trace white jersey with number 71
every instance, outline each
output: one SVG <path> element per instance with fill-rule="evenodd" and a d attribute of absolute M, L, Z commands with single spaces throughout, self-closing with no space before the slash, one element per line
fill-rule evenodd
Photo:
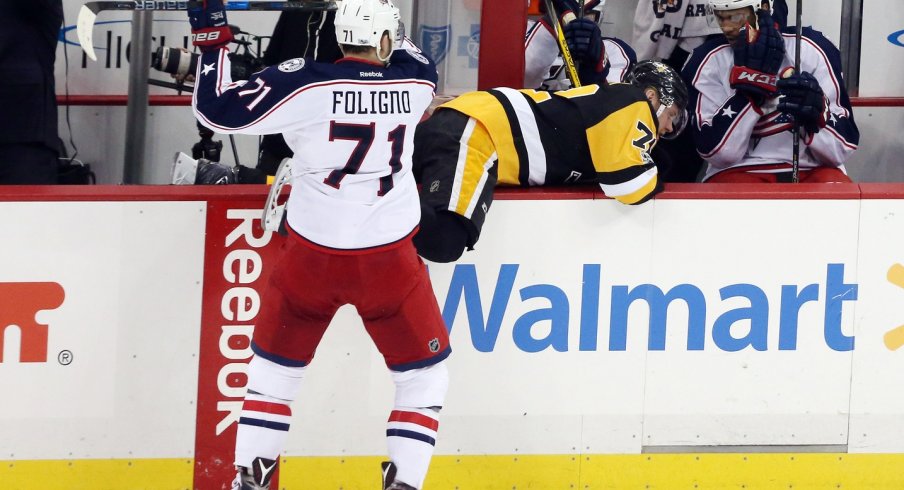
<path fill-rule="evenodd" d="M 199 64 L 192 104 L 196 116 L 202 124 L 219 133 L 267 134 L 282 133 L 289 147 L 293 149 L 291 191 L 287 205 L 287 224 L 294 231 L 316 244 L 335 249 L 360 249 L 382 245 L 402 239 L 413 231 L 419 222 L 420 209 L 411 160 L 414 130 L 434 97 L 437 74 L 434 63 L 407 42 L 408 49 L 395 50 L 386 66 L 348 57 L 331 64 L 298 58 L 262 70 L 246 81 L 232 81 L 227 49 L 203 53 Z"/>

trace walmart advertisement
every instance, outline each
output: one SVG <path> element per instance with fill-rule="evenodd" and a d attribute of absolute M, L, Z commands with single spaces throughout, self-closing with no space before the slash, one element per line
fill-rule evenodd
<path fill-rule="evenodd" d="M 884 455 L 904 452 L 904 325 L 904 196 L 862 191 L 837 198 L 700 199 L 664 197 L 636 208 L 598 199 L 496 200 L 476 248 L 454 264 L 429 264 L 437 298 L 452 337 L 451 386 L 443 413 L 432 488 L 453 488 L 454 471 L 441 465 L 451 458 L 481 467 L 489 458 L 630 455 L 658 452 L 694 453 L 720 446 L 738 451 Z M 22 483 L 14 488 L 63 488 L 60 478 L 82 467 L 101 466 L 124 489 L 134 477 L 171 479 L 147 488 L 213 488 L 230 478 L 235 425 L 244 390 L 248 346 L 263 291 L 283 238 L 258 229 L 262 192 L 244 200 L 202 189 L 195 200 L 168 202 L 163 194 L 149 201 L 121 202 L 125 197 L 98 196 L 96 202 L 3 202 L 0 224 L 8 233 L 0 259 L 1 384 L 7 397 L 0 410 L 0 480 Z M 384 423 L 392 404 L 392 381 L 352 307 L 344 307 L 333 321 L 295 403 L 281 480 L 288 488 L 317 472 L 314 488 L 367 488 L 374 468 L 325 471 L 343 462 L 370 461 L 385 453 Z M 490 472 L 467 473 L 490 489 L 503 478 L 525 478 Z M 562 469 L 572 477 L 593 467 L 586 461 L 583 468 Z"/>

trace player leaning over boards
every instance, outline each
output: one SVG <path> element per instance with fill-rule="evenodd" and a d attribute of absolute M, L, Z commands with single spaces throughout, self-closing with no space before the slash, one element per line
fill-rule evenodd
<path fill-rule="evenodd" d="M 335 19 L 336 32 L 344 57 L 332 65 L 297 58 L 263 70 L 246 82 L 232 82 L 225 44 L 231 36 L 221 0 L 207 0 L 203 7 L 189 13 L 195 45 L 202 49 L 193 102 L 197 118 L 216 132 L 257 134 L 283 133 L 292 151 L 292 187 L 287 206 L 288 239 L 264 296 L 252 341 L 254 355 L 248 368 L 248 389 L 238 426 L 235 461 L 238 471 L 233 490 L 267 489 L 286 439 L 291 417 L 290 405 L 298 393 L 317 346 L 338 307 L 353 303 L 391 372 L 397 390 L 386 433 L 391 462 L 383 463 L 384 489 L 409 490 L 422 487 L 433 452 L 440 410 L 449 384 L 445 359 L 450 353 L 447 333 L 424 265 L 415 252 L 410 238 L 419 220 L 418 193 L 410 170 L 414 128 L 433 98 L 437 75 L 434 63 L 414 48 L 392 50 L 402 40 L 399 10 L 388 0 L 343 0 Z"/>
<path fill-rule="evenodd" d="M 588 85 L 560 92 L 546 92 L 503 88 L 467 93 L 437 108 L 431 117 L 419 125 L 415 137 L 414 163 L 416 176 L 421 184 L 421 227 L 414 239 L 419 255 L 436 262 L 452 262 L 476 244 L 492 200 L 495 186 L 531 186 L 598 183 L 606 195 L 626 204 L 640 204 L 660 190 L 659 171 L 649 153 L 660 137 L 673 137 L 683 129 L 686 119 L 687 89 L 677 72 L 661 62 L 644 61 L 635 65 L 625 78 L 630 82 L 607 85 Z"/>
<path fill-rule="evenodd" d="M 844 163 L 858 146 L 859 134 L 842 77 L 839 50 L 820 33 L 808 27 L 802 29 L 801 72 L 793 75 L 795 52 L 795 27 L 778 30 L 772 21 L 769 1 L 753 0 L 710 0 L 713 16 L 724 34 L 722 38 L 709 41 L 696 49 L 682 71 L 682 75 L 689 84 L 691 124 L 697 149 L 706 161 L 707 167 L 703 180 L 707 182 L 791 182 L 792 132 L 795 117 L 801 126 L 800 182 L 850 182 L 844 169 Z"/>

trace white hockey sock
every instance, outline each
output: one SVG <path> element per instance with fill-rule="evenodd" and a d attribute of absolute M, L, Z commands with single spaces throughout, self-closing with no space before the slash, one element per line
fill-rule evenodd
<path fill-rule="evenodd" d="M 438 427 L 438 412 L 430 409 L 403 407 L 396 406 L 389 417 L 387 432 L 388 453 L 390 458 L 396 465 L 398 469 L 396 479 L 420 489 L 425 479 L 433 453 Z"/>
<path fill-rule="evenodd" d="M 305 368 L 282 366 L 255 355 L 249 364 L 248 373 L 248 393 L 245 398 L 237 429 L 235 459 L 235 464 L 239 466 L 250 467 L 256 456 L 277 461 L 285 443 L 290 425 L 291 415 L 290 404 L 298 392 L 301 384 Z"/>
<path fill-rule="evenodd" d="M 277 460 L 287 438 L 291 416 L 291 409 L 287 401 L 274 398 L 269 396 L 248 394 L 245 398 L 238 426 L 236 440 L 236 465 L 250 467 L 255 457 Z"/>

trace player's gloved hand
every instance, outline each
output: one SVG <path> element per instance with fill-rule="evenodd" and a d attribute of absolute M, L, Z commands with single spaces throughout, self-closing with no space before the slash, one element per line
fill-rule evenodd
<path fill-rule="evenodd" d="M 216 162 L 212 162 L 205 159 L 198 159 L 197 172 L 194 184 L 199 185 L 214 185 L 233 184 L 237 183 L 237 172 L 235 168 Z"/>
<path fill-rule="evenodd" d="M 757 106 L 761 106 L 768 97 L 774 96 L 776 91 L 777 73 L 781 67 L 785 53 L 784 41 L 768 11 L 758 10 L 758 28 L 754 29 L 748 25 L 741 29 L 739 37 L 732 46 L 735 64 L 730 74 L 731 87 L 748 96 Z"/>
<path fill-rule="evenodd" d="M 584 63 L 589 63 L 595 65 L 602 60 L 604 53 L 604 49 L 601 36 L 601 31 L 598 25 L 590 19 L 577 19 L 564 26 L 563 31 L 564 37 L 569 50 L 574 61 Z"/>
<path fill-rule="evenodd" d="M 188 14 L 192 30 L 192 43 L 202 51 L 216 50 L 234 40 L 232 31 L 227 22 L 226 12 L 223 0 L 201 0 L 194 6 L 189 7 Z"/>
<path fill-rule="evenodd" d="M 827 105 L 825 95 L 819 84 L 817 79 L 807 72 L 798 73 L 778 80 L 777 87 L 780 97 L 777 109 L 781 112 L 791 115 L 803 126 L 807 133 L 811 135 L 816 133 L 826 125 Z"/>
<path fill-rule="evenodd" d="M 579 65 L 579 78 L 583 84 L 602 83 L 605 79 L 605 72 L 607 68 L 607 60 L 600 29 L 597 23 L 589 19 L 585 18 L 575 20 L 564 26 L 563 32 L 568 48 L 574 62 Z"/>

